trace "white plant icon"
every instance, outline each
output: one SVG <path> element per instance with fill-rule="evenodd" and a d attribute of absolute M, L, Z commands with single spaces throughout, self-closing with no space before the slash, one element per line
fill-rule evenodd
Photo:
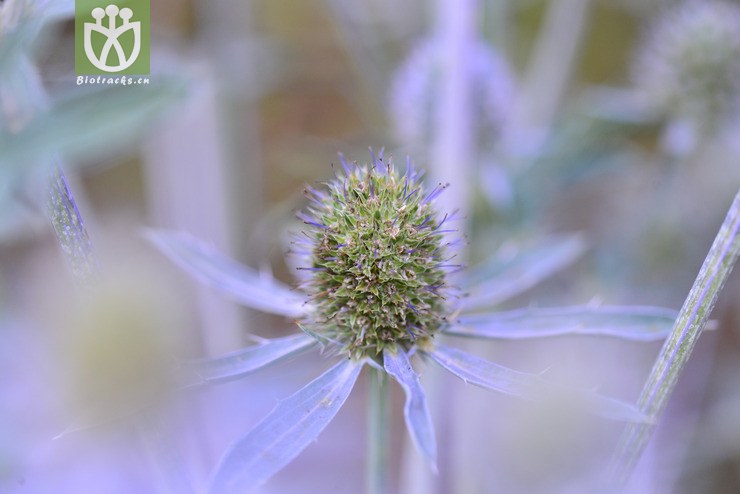
<path fill-rule="evenodd" d="M 139 56 L 141 49 L 141 25 L 140 21 L 130 22 L 134 12 L 129 8 L 120 9 L 116 4 L 110 4 L 104 9 L 97 7 L 92 10 L 91 15 L 95 19 L 95 23 L 88 22 L 84 23 L 84 47 L 88 60 L 97 68 L 106 72 L 119 72 L 131 66 Z M 128 30 L 132 30 L 134 37 L 133 47 L 127 56 L 118 38 Z M 107 38 L 99 54 L 95 53 L 92 43 L 92 34 L 95 30 Z M 115 51 L 118 61 L 118 65 L 109 65 L 108 60 L 111 50 Z M 103 20 L 107 15 L 108 21 L 108 26 L 103 25 Z M 116 26 L 117 17 L 121 17 L 122 23 Z"/>

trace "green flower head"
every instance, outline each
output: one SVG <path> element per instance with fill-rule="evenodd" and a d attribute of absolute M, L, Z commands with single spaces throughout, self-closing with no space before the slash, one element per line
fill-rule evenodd
<path fill-rule="evenodd" d="M 382 156 L 370 164 L 349 166 L 342 160 L 344 171 L 327 184 L 326 190 L 306 189 L 312 204 L 306 212 L 298 215 L 309 226 L 307 248 L 310 258 L 310 267 L 301 268 L 311 271 L 311 278 L 307 287 L 314 311 L 305 321 L 306 327 L 322 336 L 339 343 L 351 356 L 377 358 L 386 347 L 408 350 L 415 344 L 423 346 L 446 322 L 447 272 L 460 266 L 451 263 L 445 252 L 444 235 L 452 231 L 443 229 L 450 216 L 440 217 L 434 208 L 434 200 L 447 186 L 440 184 L 430 190 L 425 190 L 420 177 L 408 161 L 403 175 L 396 170 L 391 160 L 384 163 Z"/>
<path fill-rule="evenodd" d="M 294 244 L 294 253 L 306 256 L 304 285 L 295 289 L 224 256 L 211 247 L 180 232 L 149 232 L 150 239 L 173 261 L 204 282 L 248 307 L 297 320 L 305 333 L 267 339 L 216 359 L 200 359 L 183 365 L 182 384 L 187 387 L 226 382 L 287 359 L 320 344 L 344 355 L 329 369 L 277 405 L 275 409 L 225 453 L 213 476 L 210 493 L 250 492 L 289 463 L 320 435 L 348 398 L 364 367 L 396 380 L 405 392 L 404 419 L 413 443 L 432 468 L 436 468 L 437 447 L 431 415 L 416 365 L 435 364 L 470 384 L 520 397 L 543 398 L 559 392 L 559 386 L 552 386 L 540 375 L 517 371 L 446 345 L 445 335 L 491 339 L 514 339 L 573 334 L 608 335 L 643 341 L 664 337 L 673 325 L 676 312 L 650 307 L 602 307 L 528 308 L 503 312 L 495 308 L 576 259 L 584 251 L 583 240 L 574 235 L 550 240 L 532 250 L 502 257 L 496 256 L 455 278 L 461 289 L 450 285 L 449 274 L 461 266 L 452 264 L 446 237 L 451 216 L 436 213 L 433 203 L 446 186 L 439 184 L 427 190 L 408 160 L 404 173 L 398 173 L 390 161 L 384 163 L 382 155 L 368 164 L 348 166 L 342 158 L 343 171 L 321 188 L 305 190 L 312 204 L 299 216 L 308 227 Z M 588 391 L 566 391 L 569 399 L 607 418 L 640 422 L 647 419 L 635 406 Z"/>

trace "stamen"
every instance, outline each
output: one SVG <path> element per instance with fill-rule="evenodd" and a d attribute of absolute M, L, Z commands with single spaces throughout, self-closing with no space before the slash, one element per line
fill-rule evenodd
<path fill-rule="evenodd" d="M 338 155 L 342 166 L 346 175 L 350 175 L 350 169 L 345 160 L 343 153 L 339 152 Z"/>

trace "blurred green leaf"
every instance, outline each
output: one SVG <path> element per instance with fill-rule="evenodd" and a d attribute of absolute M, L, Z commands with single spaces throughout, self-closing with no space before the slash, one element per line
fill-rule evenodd
<path fill-rule="evenodd" d="M 41 19 L 22 19 L 14 29 L 4 33 L 0 30 L 0 82 L 7 76 L 8 72 L 12 71 L 17 60 L 27 53 L 36 37 L 39 31 L 41 24 Z"/>
<path fill-rule="evenodd" d="M 79 2 L 83 1 L 90 2 L 90 0 L 47 0 L 43 2 L 14 2 L 12 12 L 6 12 L 5 15 L 15 17 L 9 21 L 5 22 L 5 30 L 0 29 L 0 82 L 8 71 L 12 70 L 15 63 L 18 59 L 28 54 L 33 43 L 37 38 L 41 29 L 45 23 L 66 19 L 73 16 L 75 9 L 75 1 Z M 6 2 L 5 10 L 9 8 L 9 2 Z"/>
<path fill-rule="evenodd" d="M 79 92 L 55 102 L 48 111 L 40 113 L 17 134 L 4 129 L 0 134 L 0 165 L 2 172 L 0 180 L 32 163 L 46 160 L 58 152 L 69 158 L 81 158 L 122 149 L 136 137 L 140 136 L 153 119 L 182 98 L 185 93 L 184 83 L 176 80 L 164 80 L 146 85 L 107 87 L 89 92 Z"/>
<path fill-rule="evenodd" d="M 553 132 L 536 155 L 526 158 L 512 178 L 512 188 L 516 191 L 520 218 L 532 221 L 541 216 L 542 212 L 548 210 L 547 205 L 562 192 L 565 187 L 613 168 L 624 151 L 628 141 L 643 133 L 650 131 L 652 122 L 622 120 L 591 114 L 587 111 L 577 111 L 562 116 L 553 128 Z"/>

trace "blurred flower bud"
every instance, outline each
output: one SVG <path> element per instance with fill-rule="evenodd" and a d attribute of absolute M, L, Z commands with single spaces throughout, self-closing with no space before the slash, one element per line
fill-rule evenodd
<path fill-rule="evenodd" d="M 389 100 L 389 111 L 392 125 L 398 139 L 405 145 L 422 152 L 432 142 L 435 120 L 435 103 L 440 97 L 440 76 L 444 68 L 442 58 L 442 42 L 435 38 L 421 41 L 395 73 Z M 475 103 L 475 115 L 478 132 L 479 142 L 491 142 L 498 133 L 509 111 L 514 91 L 514 80 L 512 72 L 506 60 L 491 47 L 482 42 L 478 42 L 470 55 L 472 62 L 472 99 Z"/>
<path fill-rule="evenodd" d="M 734 4 L 717 1 L 689 2 L 664 14 L 655 25 L 645 42 L 633 68 L 634 78 L 638 88 L 651 106 L 671 121 L 665 145 L 680 152 L 685 152 L 687 147 L 692 148 L 697 138 L 713 133 L 731 124 L 740 107 L 740 7 Z"/>

